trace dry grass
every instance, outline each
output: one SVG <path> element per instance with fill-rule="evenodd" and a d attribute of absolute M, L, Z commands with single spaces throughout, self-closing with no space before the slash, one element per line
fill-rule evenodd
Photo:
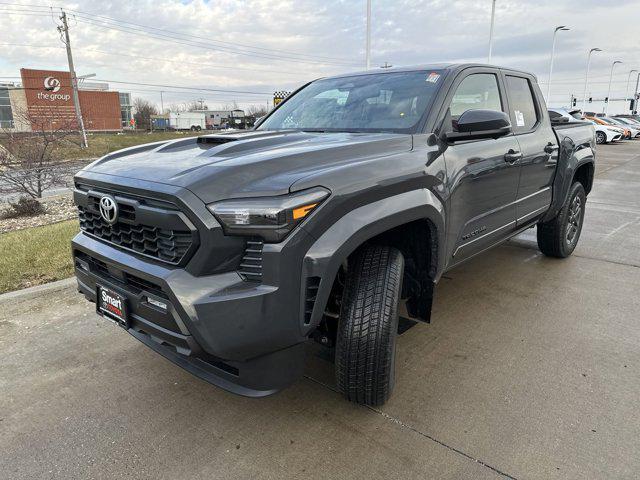
<path fill-rule="evenodd" d="M 79 230 L 77 219 L 54 224 L 6 233 L 0 235 L 0 293 L 20 289 L 69 277 L 73 274 L 73 265 L 71 256 L 70 241 Z"/>
<path fill-rule="evenodd" d="M 55 157 L 64 160 L 77 160 L 100 157 L 108 153 L 121 149 L 146 143 L 183 138 L 190 136 L 207 134 L 212 132 L 205 131 L 199 132 L 187 132 L 155 132 L 151 133 L 141 132 L 129 132 L 122 134 L 88 134 L 88 148 L 84 149 L 80 148 L 80 136 L 72 136 L 67 139 L 63 140 L 61 145 L 55 148 Z M 5 139 L 5 137 L 0 136 L 0 145 Z"/>
<path fill-rule="evenodd" d="M 188 136 L 199 135 L 205 134 L 207 132 L 155 132 L 151 133 L 135 133 L 113 134 L 88 134 L 88 149 L 81 149 L 79 146 L 79 138 L 72 138 L 73 142 L 68 142 L 63 146 L 57 149 L 58 158 L 73 160 L 100 157 L 108 153 L 125 148 L 133 146 L 165 140 L 184 138 Z"/>

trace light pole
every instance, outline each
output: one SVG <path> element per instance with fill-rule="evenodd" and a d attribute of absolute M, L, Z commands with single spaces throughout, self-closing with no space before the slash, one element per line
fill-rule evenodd
<path fill-rule="evenodd" d="M 599 48 L 592 48 L 589 52 L 588 57 L 585 78 L 584 93 L 583 97 L 582 114 L 584 115 L 586 108 L 587 93 L 588 83 L 588 79 L 590 66 L 591 56 L 593 52 L 599 52 L 603 51 Z"/>
<path fill-rule="evenodd" d="M 632 114 L 636 115 L 638 110 L 637 106 L 638 100 L 636 97 L 637 93 L 638 95 L 638 90 L 640 82 L 640 73 L 638 73 L 636 81 L 636 84 L 634 92 L 634 107 L 632 110 Z"/>
<path fill-rule="evenodd" d="M 366 15 L 366 52 L 365 56 L 366 66 L 366 70 L 370 70 L 370 61 L 371 39 L 371 0 L 367 0 Z"/>
<path fill-rule="evenodd" d="M 553 69 L 554 59 L 556 40 L 557 33 L 560 31 L 567 31 L 571 29 L 565 26 L 559 26 L 555 28 L 553 36 L 551 55 L 549 73 L 547 88 L 547 97 L 546 95 L 547 104 L 550 104 L 550 96 L 551 82 Z"/>
<path fill-rule="evenodd" d="M 611 68 L 609 86 L 608 87 L 607 100 L 605 104 L 604 113 L 608 116 L 609 109 L 609 105 L 611 101 L 610 97 L 613 73 L 614 68 L 616 64 L 621 64 L 624 62 L 617 60 L 612 63 L 612 64 Z"/>
<path fill-rule="evenodd" d="M 494 30 L 495 12 L 496 0 L 492 0 L 491 18 L 490 29 L 489 42 L 488 63 L 491 63 L 492 55 L 492 50 L 493 36 Z"/>
<path fill-rule="evenodd" d="M 625 100 L 628 101 L 630 100 L 629 94 L 628 89 L 629 91 L 630 79 L 631 77 L 634 72 L 638 72 L 639 71 L 634 69 L 629 71 L 627 82 L 625 90 Z"/>

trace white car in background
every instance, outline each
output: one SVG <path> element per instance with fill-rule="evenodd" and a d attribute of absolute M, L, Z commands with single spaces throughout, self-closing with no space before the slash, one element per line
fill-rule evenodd
<path fill-rule="evenodd" d="M 620 140 L 624 139 L 624 129 L 613 126 L 607 125 L 602 125 L 592 120 L 586 120 L 593 124 L 595 129 L 596 139 L 596 144 L 602 144 Z"/>
<path fill-rule="evenodd" d="M 615 117 L 604 117 L 614 121 L 617 124 L 622 126 L 630 130 L 632 138 L 638 138 L 640 135 L 640 124 L 631 120 L 625 118 Z"/>
<path fill-rule="evenodd" d="M 580 122 L 584 120 L 582 115 L 581 110 L 577 109 L 555 108 L 548 108 L 549 115 L 552 123 L 571 123 Z"/>

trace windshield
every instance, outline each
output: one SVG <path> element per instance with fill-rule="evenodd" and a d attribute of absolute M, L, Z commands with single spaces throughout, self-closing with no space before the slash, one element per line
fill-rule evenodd
<path fill-rule="evenodd" d="M 330 131 L 414 133 L 432 101 L 442 80 L 443 72 L 439 70 L 384 73 L 316 80 L 290 98 L 277 109 L 259 126 L 257 130 L 269 130 L 292 129 L 308 131 Z"/>
<path fill-rule="evenodd" d="M 619 125 L 623 122 L 618 121 L 620 120 L 609 118 L 611 117 L 600 117 L 604 122 L 615 125 Z"/>

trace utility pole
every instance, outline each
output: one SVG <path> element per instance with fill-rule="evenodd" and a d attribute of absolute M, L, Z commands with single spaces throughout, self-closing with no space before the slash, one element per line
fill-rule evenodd
<path fill-rule="evenodd" d="M 161 110 L 161 114 L 164 114 L 163 96 L 163 91 L 160 91 Z"/>
<path fill-rule="evenodd" d="M 491 63 L 492 57 L 492 50 L 493 38 L 494 30 L 495 12 L 496 0 L 492 0 L 491 19 L 490 28 L 489 43 L 488 62 L 486 63 Z"/>
<path fill-rule="evenodd" d="M 63 10 L 60 18 L 63 25 L 58 27 L 59 32 L 63 33 L 65 37 L 63 42 L 65 43 L 66 47 L 69 69 L 71 78 L 73 98 L 76 115 L 77 120 L 82 139 L 82 148 L 87 148 L 88 144 L 79 100 L 78 89 L 78 83 L 76 75 L 72 56 L 71 45 L 66 13 Z"/>
<path fill-rule="evenodd" d="M 370 63 L 371 57 L 370 53 L 371 47 L 371 0 L 367 0 L 366 21 L 366 51 L 365 55 L 366 65 L 366 70 L 370 70 Z"/>

